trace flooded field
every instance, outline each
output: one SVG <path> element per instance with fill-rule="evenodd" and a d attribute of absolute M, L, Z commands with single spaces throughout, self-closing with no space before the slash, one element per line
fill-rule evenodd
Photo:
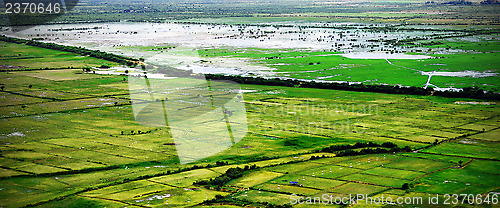
<path fill-rule="evenodd" d="M 254 24 L 233 24 L 169 23 L 123 23 L 112 23 L 45 25 L 15 32 L 16 28 L 10 29 L 3 28 L 3 33 L 10 36 L 32 39 L 48 42 L 94 49 L 137 58 L 143 58 L 146 64 L 171 67 L 206 74 L 212 73 L 234 75 L 253 76 L 334 82 L 393 84 L 423 87 L 431 86 L 438 90 L 460 90 L 460 83 L 439 84 L 430 82 L 432 76 L 452 77 L 473 79 L 488 77 L 499 78 L 493 63 L 486 63 L 494 67 L 484 68 L 462 68 L 458 66 L 451 68 L 445 68 L 451 60 L 448 56 L 456 56 L 465 54 L 482 56 L 495 51 L 478 51 L 472 48 L 452 47 L 445 42 L 443 38 L 454 44 L 462 44 L 466 42 L 479 44 L 483 41 L 492 41 L 498 45 L 498 36 L 467 36 L 466 31 L 442 26 L 429 26 L 425 28 L 392 24 L 334 23 L 289 22 Z M 497 87 L 491 78 L 479 80 L 480 85 Z M 393 79 L 395 74 L 402 74 L 412 81 Z M 395 62 L 408 62 L 421 64 L 406 66 Z M 379 77 L 386 73 L 389 80 Z M 411 41 L 427 41 L 416 44 Z M 377 60 L 382 62 L 375 64 L 371 62 Z M 114 74 L 115 72 L 97 72 Z M 432 60 L 445 58 L 449 60 Z M 380 70 L 374 74 L 373 69 Z M 444 47 L 436 46 L 443 43 Z M 118 67 L 116 73 L 121 73 Z"/>
<path fill-rule="evenodd" d="M 303 49 L 320 51 L 336 51 L 346 53 L 352 53 L 382 51 L 388 51 L 407 52 L 404 47 L 395 47 L 387 44 L 382 40 L 400 39 L 439 35 L 450 35 L 452 32 L 426 31 L 409 31 L 405 30 L 390 32 L 381 29 L 388 25 L 343 23 L 298 23 L 292 22 L 250 26 L 232 25 L 188 24 L 166 23 L 161 24 L 139 23 L 115 23 L 48 25 L 39 26 L 18 32 L 5 31 L 4 34 L 25 38 L 34 38 L 46 41 L 75 46 L 81 46 L 137 57 L 143 57 L 151 59 L 151 61 L 166 64 L 173 64 L 162 59 L 168 59 L 184 55 L 189 57 L 195 55 L 188 50 L 193 49 L 227 47 L 277 49 Z M 183 47 L 185 52 L 181 53 L 162 55 L 172 48 L 167 46 Z M 140 47 L 160 47 L 154 51 L 143 51 Z"/>
<path fill-rule="evenodd" d="M 273 24 L 244 26 L 240 25 L 181 24 L 173 23 L 100 23 L 96 24 L 84 24 L 46 25 L 37 27 L 11 34 L 15 36 L 29 38 L 43 38 L 47 41 L 51 41 L 73 45 L 79 45 L 91 47 L 98 49 L 108 49 L 123 46 L 158 46 L 171 44 L 192 47 L 212 47 L 227 46 L 245 48 L 285 48 L 327 50 L 335 50 L 345 52 L 353 52 L 376 51 L 387 49 L 404 50 L 400 48 L 391 48 L 381 40 L 414 38 L 416 37 L 455 34 L 452 32 L 428 30 L 420 30 L 412 31 L 404 30 L 389 32 L 379 28 L 384 28 L 388 25 L 374 24 L 323 23 L 291 24 Z"/>

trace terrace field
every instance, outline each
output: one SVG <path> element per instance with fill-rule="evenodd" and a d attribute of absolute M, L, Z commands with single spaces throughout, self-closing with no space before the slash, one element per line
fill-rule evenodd
<path fill-rule="evenodd" d="M 140 125 L 135 119 L 129 88 L 129 76 L 103 75 L 81 72 L 82 68 L 112 63 L 86 57 L 77 58 L 82 61 L 73 62 L 76 55 L 22 45 L 14 53 L 21 57 L 48 56 L 46 63 L 44 57 L 32 62 L 16 61 L 7 49 L 1 53 L 6 62 L 20 67 L 0 73 L 0 81 L 2 85 L 0 115 L 0 206 L 13 207 L 31 206 L 42 207 L 90 206 L 129 207 L 162 207 L 167 205 L 177 207 L 206 207 L 216 205 L 231 207 L 258 206 L 288 206 L 291 202 L 290 195 L 320 197 L 324 194 L 339 196 L 357 194 L 403 196 L 426 196 L 430 194 L 463 193 L 486 194 L 498 191 L 500 185 L 497 181 L 499 164 L 498 136 L 500 108 L 496 102 L 486 101 L 489 105 L 464 103 L 482 100 L 330 90 L 306 88 L 254 85 L 238 85 L 245 92 L 238 102 L 244 105 L 249 131 L 239 142 L 212 156 L 184 165 L 179 164 L 180 145 L 172 138 L 171 129 L 179 128 L 174 122 L 168 127 Z M 391 143 L 401 147 L 408 146 L 415 152 L 389 153 L 336 157 L 336 153 L 322 153 L 322 148 L 334 145 L 351 145 L 358 142 Z M 255 168 L 244 171 L 242 176 L 220 186 L 201 185 L 200 181 L 214 179 L 226 173 L 229 169 L 254 165 Z M 189 84 L 195 78 L 185 77 L 162 80 L 171 87 Z M 172 100 L 186 99 L 185 93 L 196 95 L 202 87 L 195 87 L 185 91 L 179 91 L 168 96 Z M 68 58 L 55 69 L 43 70 L 37 68 L 53 67 L 51 55 L 59 53 Z M 283 57 L 304 56 L 303 52 L 287 51 Z M 266 53 L 239 53 L 242 56 L 266 57 Z M 191 102 L 177 102 L 176 108 L 193 107 Z M 224 89 L 214 87 L 211 96 L 221 96 Z M 223 50 L 207 50 L 201 54 L 223 53 Z M 192 127 L 191 132 L 203 131 L 203 127 Z M 9 43 L 0 43 L 5 47 L 18 48 Z M 401 190 L 406 182 L 411 187 L 407 190 Z M 409 61 L 401 64 L 416 65 Z M 363 206 L 363 202 L 352 206 Z"/>

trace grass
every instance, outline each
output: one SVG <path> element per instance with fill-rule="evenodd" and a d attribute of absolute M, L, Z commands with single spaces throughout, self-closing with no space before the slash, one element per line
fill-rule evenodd
<path fill-rule="evenodd" d="M 367 174 L 381 176 L 386 177 L 397 178 L 406 179 L 406 180 L 415 178 L 424 174 L 421 173 L 412 171 L 401 170 L 395 169 L 386 168 L 378 167 L 365 171 L 363 171 L 362 174 Z"/>
<path fill-rule="evenodd" d="M 201 170 L 195 170 L 181 173 L 177 174 L 159 177 L 150 180 L 156 182 L 171 185 L 177 187 L 186 187 L 194 183 L 195 182 L 200 180 L 214 178 L 220 174 L 214 172 L 209 170 L 203 169 L 199 169 Z"/>
<path fill-rule="evenodd" d="M 24 45 L 22 45 L 0 41 L 0 50 L 2 65 L 9 66 L 22 67 L 19 69 L 43 69 L 47 67 L 50 68 L 73 68 L 77 69 L 81 72 L 81 68 L 90 67 L 98 67 L 102 65 L 117 66 L 116 63 L 95 58 L 82 56 L 71 53 L 58 51 Z M 58 77 L 58 79 L 65 79 L 62 77 Z"/>
<path fill-rule="evenodd" d="M 270 182 L 273 183 L 284 185 L 291 185 L 290 181 L 297 182 L 302 185 L 302 187 L 318 189 L 324 190 L 326 189 L 330 189 L 336 187 L 345 183 L 346 182 L 334 180 L 321 178 L 318 178 L 321 177 L 318 173 L 318 177 L 315 177 L 299 175 L 287 174 L 287 175 L 275 179 Z"/>
<path fill-rule="evenodd" d="M 389 60 L 392 64 L 385 60 L 367 59 L 351 59 L 342 57 L 336 52 L 328 52 L 286 49 L 233 48 L 211 48 L 198 51 L 201 57 L 215 57 L 244 58 L 249 59 L 251 63 L 273 68 L 283 76 L 292 78 L 337 81 L 361 82 L 367 84 L 400 84 L 406 86 L 412 86 L 423 87 L 427 80 L 428 76 L 421 75 L 419 71 L 429 72 L 436 71 L 456 72 L 463 71 L 490 72 L 495 73 L 498 65 L 496 48 L 500 45 L 498 41 L 488 36 L 476 36 L 473 41 L 463 41 L 467 38 L 460 39 L 454 38 L 442 40 L 441 44 L 429 46 L 429 52 L 424 53 L 435 58 L 430 59 L 408 60 L 401 59 Z M 498 91 L 498 75 L 487 77 L 458 77 L 432 76 L 431 83 L 439 87 L 454 87 L 459 88 L 475 86 L 488 90 Z M 461 50 L 458 52 L 453 52 L 442 54 L 444 50 Z"/>
<path fill-rule="evenodd" d="M 369 195 L 380 191 L 387 190 L 388 188 L 377 186 L 365 184 L 355 183 L 348 183 L 342 186 L 335 188 L 330 191 L 334 193 L 344 194 L 348 195 L 353 193 L 360 194 L 367 194 Z"/>
<path fill-rule="evenodd" d="M 289 197 L 291 197 L 287 194 L 284 194 L 272 192 L 257 190 L 250 190 L 244 192 L 234 198 L 241 199 L 243 199 L 255 202 L 269 202 L 273 204 L 285 204 L 289 203 Z"/>
<path fill-rule="evenodd" d="M 229 185 L 247 188 L 258 185 L 259 184 L 264 183 L 277 177 L 279 177 L 283 174 L 266 171 L 260 171 L 258 172 L 253 172 L 249 174 L 244 177 L 238 179 L 231 182 Z"/>
<path fill-rule="evenodd" d="M 453 164 L 449 163 L 430 160 L 411 157 L 407 157 L 401 159 L 396 162 L 385 165 L 385 167 L 389 168 L 400 169 L 419 172 L 423 172 L 425 173 L 437 170 L 443 168 L 449 167 Z"/>
<path fill-rule="evenodd" d="M 386 177 L 364 174 L 354 174 L 346 176 L 345 176 L 339 179 L 344 180 L 346 180 L 351 182 L 355 182 L 366 183 L 376 185 L 389 187 L 398 188 L 402 187 L 403 184 L 408 182 L 410 181 L 405 180 Z"/>
<path fill-rule="evenodd" d="M 475 141 L 471 144 L 457 143 L 446 143 L 442 145 L 425 150 L 423 152 L 438 154 L 469 157 L 479 158 L 494 159 L 499 159 L 498 148 L 498 144 L 493 144 L 489 142 Z"/>
<path fill-rule="evenodd" d="M 323 166 L 319 168 L 315 168 L 305 171 L 301 172 L 301 174 L 309 176 L 312 176 L 313 174 L 318 177 L 325 178 L 329 178 L 334 179 L 339 178 L 343 176 L 360 172 L 363 170 L 358 169 L 340 166 L 334 165 L 326 165 L 328 166 Z"/>
<path fill-rule="evenodd" d="M 470 137 L 470 138 L 477 139 L 492 141 L 498 142 L 497 141 L 499 140 L 498 136 L 500 133 L 500 129 L 497 129 L 490 131 L 480 135 L 475 135 Z"/>
<path fill-rule="evenodd" d="M 443 171 L 427 176 L 418 181 L 419 186 L 415 188 L 416 191 L 430 193 L 437 193 L 444 194 L 446 191 L 453 190 L 458 194 L 467 193 L 486 193 L 495 189 L 499 186 L 495 179 L 496 175 L 478 172 L 474 170 L 458 169 L 448 169 Z"/>
<path fill-rule="evenodd" d="M 270 201 L 277 204 L 287 204 L 291 193 L 313 196 L 329 193 L 340 196 L 354 193 L 406 195 L 399 188 L 405 183 L 413 184 L 408 194 L 447 193 L 475 193 L 482 194 L 498 189 L 497 177 L 498 161 L 498 105 L 459 105 L 455 101 L 475 101 L 471 99 L 444 98 L 431 96 L 417 96 L 249 85 L 240 85 L 243 90 L 254 90 L 243 95 L 249 131 L 237 144 L 219 153 L 187 165 L 179 165 L 175 142 L 165 127 L 143 126 L 136 122 L 129 100 L 129 88 L 126 77 L 88 74 L 73 74 L 77 69 L 0 72 L 0 83 L 6 87 L 0 94 L 0 169 L 0 206 L 17 207 L 50 200 L 41 206 L 148 206 L 164 206 L 166 202 L 176 207 L 196 206 L 218 194 L 258 203 Z M 443 142 L 418 152 L 340 157 L 315 152 L 326 146 L 362 142 L 384 143 L 389 141 L 401 146 L 409 146 L 414 149 L 427 147 L 436 140 Z M 284 61 L 293 64 L 318 61 L 326 63 L 300 67 L 316 70 L 327 64 L 333 67 L 343 63 L 373 64 L 373 73 L 379 73 L 387 62 L 368 60 L 344 60 L 336 55 L 325 57 L 317 56 L 328 52 L 311 52 L 282 50 L 283 60 L 264 60 L 268 65 Z M 210 179 L 220 175 L 231 167 L 241 167 L 254 164 L 263 168 L 244 175 L 217 190 L 193 185 L 195 181 Z M 24 46 L 15 51 L 23 56 L 45 55 L 53 52 Z M 214 164 L 218 161 L 227 161 L 229 165 L 185 171 L 171 174 L 181 168 L 197 165 Z M 253 49 L 237 56 L 258 59 L 278 51 L 260 51 Z M 189 84 L 190 79 L 172 79 L 163 83 L 172 87 Z M 233 49 L 210 50 L 218 56 Z M 312 155 L 333 157 L 307 161 Z M 363 69 L 350 65 L 352 73 L 361 73 Z M 465 162 L 465 167 L 457 169 L 459 159 Z M 85 64 L 102 64 L 85 58 Z M 55 57 L 47 56 L 46 61 L 48 66 Z M 304 186 L 290 185 L 290 181 L 297 181 Z M 172 195 L 160 200 L 154 196 Z M 2 53 L 9 54 L 5 43 Z M 195 131 L 204 131 L 203 127 L 196 127 Z M 191 105 L 175 104 L 180 108 Z M 58 58 L 71 57 L 67 53 Z M 394 79 L 398 76 L 392 74 L 388 79 Z M 421 82 L 417 79 L 408 82 Z M 31 59 L 27 64 L 34 64 Z"/>
<path fill-rule="evenodd" d="M 283 185 L 272 183 L 265 183 L 267 184 L 263 184 L 253 187 L 256 189 L 260 189 L 266 191 L 279 192 L 288 194 L 291 194 L 312 195 L 320 192 L 320 190 L 302 187 L 289 185 Z"/>
<path fill-rule="evenodd" d="M 422 133 L 452 138 L 468 133 L 477 133 L 476 128 L 455 129 L 477 122 L 483 123 L 493 119 L 487 116 L 498 111 L 496 107 L 455 105 L 453 99 L 318 90 L 245 85 L 244 89 L 258 90 L 245 95 L 247 114 L 250 119 L 249 134 L 236 146 L 206 160 L 211 161 L 223 160 L 245 164 L 248 159 L 258 156 L 276 156 L 284 158 L 251 163 L 260 166 L 275 165 L 300 158 L 286 158 L 287 155 L 300 154 L 319 146 L 335 144 L 351 144 L 358 141 L 371 141 L 378 142 L 393 141 L 398 144 L 419 147 L 425 146 L 421 139 L 401 140 L 409 137 L 396 135 L 417 135 Z M 86 109 L 81 105 L 75 105 L 76 109 L 68 113 L 57 113 L 33 107 L 32 103 L 25 108 L 34 111 L 37 116 L 8 118 L 1 131 L 4 136 L 12 133 L 14 128 L 27 136 L 23 137 L 12 136 L 15 140 L 3 138 L 1 142 L 8 143 L 2 150 L 2 167 L 10 167 L 16 170 L 34 171 L 34 174 L 105 167 L 112 165 L 124 165 L 119 169 L 97 173 L 62 177 L 58 180 L 76 187 L 92 186 L 108 183 L 122 179 L 169 170 L 177 167 L 169 162 L 174 156 L 168 153 L 173 151 L 172 147 L 162 144 L 174 141 L 166 137 L 166 132 L 161 128 L 141 126 L 135 123 L 130 106 L 116 106 L 112 105 Z M 339 185 L 322 182 L 328 178 L 333 178 L 399 187 L 404 180 L 382 180 L 382 177 L 359 174 L 363 171 L 373 174 L 379 174 L 381 164 L 390 168 L 405 169 L 399 177 L 410 179 L 407 174 L 422 166 L 429 167 L 427 171 L 446 166 L 447 163 L 423 159 L 415 159 L 418 163 L 403 157 L 388 155 L 383 162 L 382 155 L 365 157 L 321 159 L 317 161 L 272 167 L 267 170 L 282 174 L 286 177 L 293 173 L 306 176 L 313 182 L 306 185 L 317 189 L 298 187 L 282 184 L 281 191 L 289 193 L 316 194 L 320 189 L 333 187 Z M 110 93 L 121 93 L 121 91 L 103 93 L 98 91 L 100 87 L 110 85 L 114 87 L 122 83 L 122 79 L 104 76 L 98 79 L 78 79 L 61 82 L 49 79 L 37 79 L 35 87 L 54 88 L 65 93 L 68 100 L 54 103 L 74 102 L 78 104 L 85 92 L 98 92 L 87 96 L 100 96 Z M 335 132 L 324 127 L 322 131 L 304 128 L 304 132 L 296 132 L 301 127 L 292 125 L 286 128 L 265 129 L 264 126 L 274 127 L 275 121 L 285 121 L 298 119 L 305 124 L 323 118 L 324 122 L 319 126 L 328 127 L 327 123 L 349 120 L 355 123 L 366 124 L 367 130 L 362 138 L 351 132 Z M 218 173 L 206 170 L 201 170 L 155 178 L 150 180 L 171 185 L 188 187 L 196 180 L 214 177 L 223 172 L 228 167 L 220 167 Z M 248 176 L 234 183 L 276 192 L 276 183 L 256 185 L 266 181 L 258 174 Z M 143 165 L 136 167 L 127 165 L 151 160 L 164 161 L 168 168 L 155 168 L 151 165 Z M 10 84 L 23 83 L 34 78 L 20 73 L 13 76 L 7 73 Z M 378 104 L 378 112 L 363 113 L 363 106 Z M 400 159 L 415 166 L 394 166 Z M 428 108 L 420 110 L 411 107 L 416 104 Z M 441 124 L 433 122 L 436 115 L 440 115 Z M 283 93 L 271 95 L 262 92 L 283 91 Z M 41 104 L 48 104 L 53 101 L 40 98 Z M 176 203 L 182 204 L 187 198 L 180 197 Z M 137 134 L 137 130 L 153 132 L 145 134 Z M 65 121 L 71 121 L 71 127 L 64 127 Z M 408 113 L 409 109 L 420 111 L 420 113 Z M 12 85 L 28 92 L 26 87 Z M 72 97 L 79 98 L 78 102 L 71 101 Z M 313 179 L 311 170 L 318 174 Z M 57 133 L 49 130 L 58 127 Z M 419 128 L 429 128 L 424 133 Z M 455 157 L 446 160 L 459 161 Z M 436 147 L 447 147 L 446 143 Z M 294 142 L 284 143 L 292 138 Z M 126 193 L 123 199 L 130 199 Z M 7 111 L 12 107 L 2 107 Z M 325 175 L 319 176 L 322 169 Z M 31 94 L 37 98 L 40 94 Z M 474 120 L 481 117 L 486 120 Z M 335 172 L 328 172 L 331 167 Z M 20 186 L 25 183 L 17 181 Z M 92 123 L 84 122 L 91 119 Z M 487 123 L 494 126 L 495 122 Z M 99 97 L 89 99 L 99 100 Z M 424 142 L 434 142 L 429 139 Z"/>

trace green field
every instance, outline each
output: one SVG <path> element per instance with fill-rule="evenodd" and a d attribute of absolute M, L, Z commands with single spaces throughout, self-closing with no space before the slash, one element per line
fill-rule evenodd
<path fill-rule="evenodd" d="M 401 59 L 353 59 L 342 57 L 340 53 L 334 52 L 282 49 L 244 48 L 223 48 L 207 49 L 199 51 L 201 57 L 222 57 L 238 59 L 249 59 L 252 63 L 273 68 L 273 72 L 283 77 L 314 80 L 360 82 L 364 84 L 385 84 L 424 87 L 428 80 L 428 76 L 420 72 L 459 72 L 463 71 L 486 72 L 497 72 L 499 63 L 497 48 L 500 46 L 500 42 L 491 36 L 477 36 L 470 42 L 465 42 L 461 39 L 455 38 L 440 40 L 442 44 L 429 46 L 428 51 L 417 53 L 431 56 L 431 59 L 419 59 L 415 60 Z M 454 87 L 458 88 L 469 87 L 479 87 L 486 90 L 499 91 L 499 76 L 478 77 L 468 76 L 463 77 L 449 76 L 432 76 L 430 83 L 441 88 Z M 443 52 L 443 50 L 459 50 L 459 52 Z M 406 49 L 411 53 L 411 49 Z"/>
<path fill-rule="evenodd" d="M 419 197 L 440 194 L 470 194 L 484 196 L 499 192 L 500 144 L 500 109 L 498 101 L 474 99 L 332 90 L 310 88 L 239 84 L 244 94 L 232 102 L 243 105 L 246 121 L 240 118 L 222 123 L 233 127 L 246 122 L 248 129 L 240 140 L 210 156 L 183 165 L 178 152 L 190 141 L 173 139 L 172 132 L 179 131 L 185 136 L 193 132 L 204 132 L 208 135 L 224 135 L 215 124 L 220 121 L 207 115 L 195 118 L 198 125 L 186 129 L 182 121 L 204 113 L 199 104 L 182 100 L 186 95 L 209 102 L 232 93 L 221 84 L 211 80 L 210 94 L 197 93 L 206 88 L 195 84 L 185 91 L 170 91 L 162 102 L 172 101 L 170 107 L 186 113 L 174 118 L 171 124 L 142 125 L 135 117 L 134 107 L 145 106 L 153 93 L 130 89 L 130 77 L 121 75 L 101 75 L 83 71 L 89 67 L 97 71 L 102 66 L 119 67 L 117 63 L 80 55 L 20 44 L 0 42 L 0 207 L 291 207 L 374 207 L 364 204 L 293 204 L 292 196 L 320 198 L 326 195 L 337 197 L 361 194 L 368 196 Z M 271 67 L 282 76 L 311 80 L 343 81 L 424 87 L 429 76 L 419 73 L 437 71 L 456 72 L 469 71 L 498 73 L 498 38 L 496 34 L 471 36 L 472 41 L 462 38 L 447 38 L 431 44 L 429 40 L 415 41 L 426 49 L 417 52 L 409 46 L 408 53 L 433 56 L 431 59 L 408 60 L 404 59 L 349 59 L 334 51 L 318 51 L 298 49 L 283 49 L 210 47 L 197 50 L 201 59 L 222 58 L 243 60 L 253 65 Z M 407 7 L 393 1 L 394 11 L 389 12 L 379 9 L 380 2 L 362 5 L 368 12 L 344 7 L 345 12 L 327 13 L 321 7 L 298 4 L 297 8 L 309 8 L 300 13 L 289 13 L 294 9 L 284 9 L 272 15 L 270 6 L 253 13 L 237 7 L 224 7 L 238 17 L 228 19 L 210 5 L 186 4 L 170 12 L 178 21 L 223 24 L 248 24 L 290 21 L 316 22 L 320 20 L 367 22 L 403 22 L 423 23 L 440 20 L 442 24 L 451 24 L 460 20 L 490 22 L 486 17 L 498 17 L 480 3 L 456 9 L 467 10 L 452 19 L 449 6 L 434 5 L 445 10 L 443 16 L 425 14 L 434 8 L 412 0 L 407 4 L 419 4 L 418 10 L 408 13 L 396 11 Z M 487 77 L 470 77 L 432 76 L 430 83 L 440 87 L 475 87 L 499 93 L 499 79 L 498 75 Z M 88 15 L 107 8 L 90 1 L 74 9 L 75 18 L 87 22 Z M 368 150 L 375 151 L 375 147 L 350 148 L 354 156 L 338 156 L 349 151 L 325 152 L 324 148 L 337 145 L 349 147 L 371 142 L 379 146 L 378 153 L 363 154 Z M 200 82 L 195 76 L 163 79 L 154 83 L 174 88 Z M 122 50 L 150 51 L 176 45 L 164 44 L 160 46 L 118 46 Z M 181 9 L 196 6 L 209 8 L 210 13 L 199 16 Z M 120 13 L 111 13 L 102 20 L 114 21 L 130 16 Z M 384 143 L 402 148 L 408 146 L 409 151 L 392 152 Z M 410 203 L 402 207 L 434 207 L 428 204 Z M 499 205 L 474 204 L 463 207 L 495 207 Z M 132 21 L 151 20 L 141 13 Z M 141 10 L 147 8 L 134 3 L 130 8 Z M 195 148 L 206 148 L 214 144 L 206 143 Z M 160 115 L 151 108 L 148 115 Z M 439 206 L 447 207 L 441 198 Z M 189 156 L 196 158 L 194 150 Z M 157 18 L 160 23 L 167 19 Z"/>
<path fill-rule="evenodd" d="M 243 89 L 256 90 L 245 94 L 250 133 L 234 147 L 197 164 L 207 164 L 222 160 L 243 165 L 250 159 L 258 156 L 279 157 L 284 159 L 255 162 L 262 170 L 252 172 L 232 182 L 218 192 L 191 185 L 196 181 L 215 177 L 227 170 L 226 166 L 168 174 L 182 166 L 175 163 L 175 150 L 163 144 L 170 140 L 164 128 L 143 127 L 135 123 L 130 107 L 125 100 L 117 104 L 90 106 L 88 100 L 111 99 L 124 93 L 127 84 L 119 77 L 82 74 L 81 78 L 65 81 L 43 78 L 34 78 L 23 72 L 2 72 L 2 80 L 8 80 L 3 94 L 16 93 L 3 99 L 24 99 L 3 107 L 1 159 L 2 177 L 2 197 L 13 200 L 2 200 L 2 206 L 19 206 L 38 203 L 42 206 L 65 204 L 95 204 L 112 206 L 139 205 L 162 206 L 165 202 L 154 197 L 171 195 L 166 201 L 171 205 L 182 206 L 198 204 L 217 195 L 231 195 L 258 204 L 272 198 L 282 198 L 274 201 L 279 204 L 289 203 L 288 196 L 293 193 L 311 196 L 325 193 L 338 194 L 359 193 L 376 194 L 382 191 L 399 190 L 404 183 L 413 184 L 416 193 L 444 193 L 458 188 L 476 193 L 486 193 L 499 187 L 495 182 L 498 153 L 496 141 L 480 136 L 492 134 L 498 129 L 498 106 L 454 104 L 458 99 L 423 96 L 412 96 L 249 85 L 242 85 Z M 328 145 L 371 141 L 379 143 L 388 141 L 417 148 L 425 147 L 435 140 L 423 139 L 418 135 L 427 135 L 438 140 L 452 140 L 424 150 L 420 153 L 407 153 L 400 155 L 380 155 L 322 159 L 275 166 L 283 162 L 308 159 L 307 153 Z M 487 186 L 480 181 L 452 175 L 473 175 L 480 172 Z M 6 196 L 23 194 L 26 190 L 32 193 L 30 197 L 20 200 Z M 467 162 L 473 159 L 465 168 L 453 169 L 459 160 Z M 376 105 L 379 111 L 365 112 L 362 106 Z M 40 104 L 58 106 L 70 106 L 73 108 L 38 108 Z M 301 122 L 284 126 L 280 124 L 297 119 Z M 457 180 L 463 184 L 441 183 L 446 180 Z M 288 181 L 298 181 L 303 187 L 290 185 Z M 351 127 L 331 126 L 338 121 Z M 101 94 L 98 88 L 115 89 Z M 352 127 L 365 128 L 363 132 L 352 131 Z M 33 88 L 26 88 L 28 80 L 33 80 Z M 37 89 L 44 89 L 46 97 L 38 93 Z M 311 124 L 315 128 L 304 128 L 303 124 Z M 249 187 L 248 194 L 238 191 Z M 36 71 L 42 75 L 51 71 Z M 63 201 L 52 201 L 61 196 Z M 280 92 L 273 95 L 265 92 Z M 146 133 L 137 134 L 138 129 Z M 312 122 L 322 119 L 322 123 Z M 303 158 L 295 156 L 303 154 Z"/>

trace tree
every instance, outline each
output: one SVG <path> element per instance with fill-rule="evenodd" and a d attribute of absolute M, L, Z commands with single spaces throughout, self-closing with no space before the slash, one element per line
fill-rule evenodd
<path fill-rule="evenodd" d="M 461 168 L 462 166 L 464 161 L 460 160 L 459 159 L 458 163 Z"/>
<path fill-rule="evenodd" d="M 404 190 L 406 190 L 410 189 L 410 188 L 408 183 L 404 183 L 402 186 L 403 191 Z"/>

